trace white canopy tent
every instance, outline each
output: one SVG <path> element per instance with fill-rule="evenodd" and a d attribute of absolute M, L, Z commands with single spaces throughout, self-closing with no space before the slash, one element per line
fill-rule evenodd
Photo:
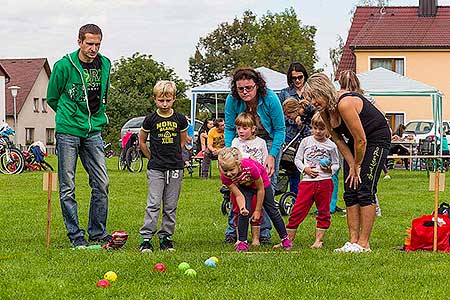
<path fill-rule="evenodd" d="M 227 77 L 219 80 L 198 86 L 191 89 L 190 91 L 192 95 L 191 98 L 191 120 L 195 120 L 196 113 L 197 95 L 200 94 L 214 94 L 216 102 L 215 107 L 215 113 L 217 118 L 218 112 L 218 99 L 217 94 L 227 94 L 231 91 L 230 87 L 231 77 Z M 263 77 L 266 82 L 268 88 L 272 89 L 275 93 L 279 93 L 283 88 L 287 87 L 286 75 L 282 73 L 275 71 L 265 67 L 260 67 L 256 69 Z"/>
<path fill-rule="evenodd" d="M 442 93 L 437 89 L 431 86 L 404 76 L 389 70 L 382 68 L 377 68 L 357 75 L 360 81 L 361 87 L 366 93 L 372 96 L 400 96 L 431 97 L 432 101 L 432 113 L 434 122 L 436 123 L 434 135 L 438 136 L 442 139 L 443 130 L 442 121 Z"/>

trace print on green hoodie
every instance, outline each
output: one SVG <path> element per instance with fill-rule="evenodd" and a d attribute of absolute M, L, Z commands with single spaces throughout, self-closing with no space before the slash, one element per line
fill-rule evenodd
<path fill-rule="evenodd" d="M 51 74 L 47 91 L 47 103 L 56 113 L 55 123 L 56 121 L 56 133 L 61 133 L 68 134 L 80 137 L 87 137 L 99 132 L 108 121 L 106 114 L 106 107 L 109 88 L 111 62 L 104 56 L 98 54 L 102 62 L 101 81 L 100 108 L 95 114 L 91 114 L 88 103 L 87 90 L 87 84 L 83 75 L 83 69 L 79 61 L 78 56 L 79 50 L 66 55 L 56 63 Z"/>

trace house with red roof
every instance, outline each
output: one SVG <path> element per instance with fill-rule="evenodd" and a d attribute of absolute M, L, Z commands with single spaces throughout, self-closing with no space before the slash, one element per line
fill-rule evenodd
<path fill-rule="evenodd" d="M 438 6 L 438 0 L 419 0 L 419 6 L 408 7 L 392 6 L 381 7 L 363 6 L 356 8 L 343 52 L 336 75 L 337 79 L 341 71 L 350 69 L 359 74 L 380 67 L 385 68 L 417 81 L 423 82 L 440 90 L 443 94 L 443 119 L 450 119 L 450 112 L 447 108 L 450 94 L 450 6 Z M 376 98 L 377 103 L 386 113 L 393 126 L 415 119 L 432 119 L 431 99 L 420 97 L 402 97 L 385 96 Z"/>
<path fill-rule="evenodd" d="M 16 132 L 16 140 L 18 145 L 25 146 L 37 141 L 41 141 L 45 144 L 53 148 L 55 143 L 55 113 L 47 104 L 46 98 L 47 88 L 51 71 L 48 62 L 46 58 L 32 58 L 28 59 L 0 59 L 0 110 L 4 111 L 5 116 L 5 120 Z M 12 86 L 19 86 L 20 88 L 16 97 L 16 124 L 14 129 L 14 99 L 9 88 Z M 5 104 L 3 109 L 1 105 L 2 93 L 4 94 Z M 2 73 L 3 74 L 5 84 L 2 89 Z"/>
<path fill-rule="evenodd" d="M 6 96 L 5 91 L 6 83 L 9 82 L 10 78 L 9 74 L 8 74 L 4 68 L 0 65 L 0 123 L 5 122 L 6 118 L 5 113 L 6 100 L 5 98 Z"/>

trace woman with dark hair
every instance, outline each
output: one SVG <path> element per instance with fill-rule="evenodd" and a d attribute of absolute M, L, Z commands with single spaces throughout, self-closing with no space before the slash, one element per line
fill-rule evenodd
<path fill-rule="evenodd" d="M 281 104 L 283 104 L 285 100 L 292 98 L 299 101 L 303 99 L 302 92 L 304 84 L 308 78 L 308 74 L 305 67 L 300 62 L 295 62 L 290 65 L 286 74 L 288 87 L 282 90 L 279 97 Z M 304 107 L 302 114 L 297 116 L 294 120 L 287 118 L 285 119 L 286 127 L 286 137 L 285 142 L 287 143 L 291 142 L 298 133 L 301 132 L 301 136 L 299 137 L 299 141 L 305 137 L 310 135 L 311 123 L 311 119 L 315 112 L 314 108 L 310 103 Z M 296 170 L 289 175 L 290 187 L 290 191 L 297 194 L 298 190 L 298 185 L 300 181 L 300 172 Z"/>
<path fill-rule="evenodd" d="M 196 143 L 196 149 L 197 157 L 203 157 L 205 151 L 207 147 L 207 139 L 209 130 L 214 127 L 214 119 L 210 117 L 207 117 L 203 122 L 203 123 L 198 132 L 198 135 Z"/>
<path fill-rule="evenodd" d="M 230 147 L 233 139 L 236 135 L 235 119 L 240 113 L 245 112 L 249 113 L 255 118 L 257 126 L 256 135 L 265 140 L 267 145 L 269 154 L 266 159 L 264 164 L 270 178 L 273 192 L 276 185 L 276 176 L 272 176 L 278 173 L 279 161 L 281 153 L 281 147 L 285 139 L 285 126 L 284 117 L 280 102 L 276 94 L 271 90 L 266 87 L 266 83 L 261 74 L 252 68 L 239 68 L 232 74 L 231 89 L 231 93 L 227 96 L 225 106 L 225 146 Z M 271 227 L 268 216 L 264 213 L 263 222 L 261 226 L 261 243 L 268 243 L 270 240 L 270 231 Z M 232 242 L 236 235 L 233 223 L 233 218 L 229 219 L 229 227 L 226 232 L 226 242 Z"/>

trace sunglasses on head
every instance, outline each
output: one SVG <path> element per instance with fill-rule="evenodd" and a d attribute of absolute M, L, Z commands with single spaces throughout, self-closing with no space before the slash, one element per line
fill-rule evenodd
<path fill-rule="evenodd" d="M 294 76 L 290 77 L 292 78 L 292 82 L 293 81 L 299 80 L 299 81 L 303 79 L 305 77 L 302 75 L 298 75 L 300 76 Z"/>

